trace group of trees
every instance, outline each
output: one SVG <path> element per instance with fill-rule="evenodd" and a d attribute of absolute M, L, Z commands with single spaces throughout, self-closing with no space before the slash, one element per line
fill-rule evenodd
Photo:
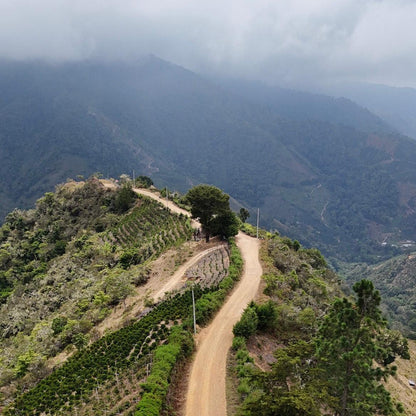
<path fill-rule="evenodd" d="M 248 396 L 244 405 L 244 415 L 317 416 L 324 414 L 340 416 L 396 415 L 403 412 L 403 406 L 399 403 L 394 403 L 382 382 L 395 373 L 396 367 L 391 365 L 396 356 L 409 359 L 409 355 L 407 341 L 397 332 L 389 331 L 379 309 L 380 296 L 371 281 L 363 280 L 354 284 L 355 299 L 338 298 L 333 303 L 318 329 L 315 337 L 310 340 L 301 339 L 277 350 L 275 354 L 276 360 L 270 372 L 254 372 L 251 376 L 251 382 L 255 387 L 254 393 Z M 254 333 L 252 328 L 247 332 L 248 325 L 260 321 L 256 311 L 260 307 L 251 305 L 243 315 L 246 319 L 237 324 L 234 330 L 236 335 L 246 337 Z"/>

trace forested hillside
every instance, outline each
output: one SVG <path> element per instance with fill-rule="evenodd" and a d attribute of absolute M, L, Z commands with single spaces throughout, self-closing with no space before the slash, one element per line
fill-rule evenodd
<path fill-rule="evenodd" d="M 416 340 L 416 317 L 415 308 L 416 300 L 415 283 L 416 257 L 414 252 L 397 256 L 383 262 L 372 265 L 368 265 L 363 263 L 353 264 L 345 264 L 343 268 L 343 274 L 349 284 L 353 284 L 360 279 L 365 278 L 373 281 L 379 289 L 383 298 L 383 311 L 391 323 L 392 327 L 399 330 L 408 337 Z"/>
<path fill-rule="evenodd" d="M 0 210 L 4 215 L 14 207 L 27 207 L 57 183 L 80 174 L 89 175 L 98 171 L 107 177 L 135 171 L 150 175 L 157 185 L 185 191 L 193 184 L 204 182 L 217 184 L 242 205 L 254 211 L 259 206 L 261 224 L 270 229 L 277 229 L 311 246 L 319 246 L 323 252 L 333 258 L 373 261 L 402 250 L 404 240 L 416 241 L 415 217 L 416 207 L 416 142 L 396 134 L 384 121 L 350 101 L 260 86 L 242 82 L 236 87 L 224 82 L 213 81 L 154 57 L 149 57 L 133 63 L 87 62 L 57 65 L 1 62 L 0 67 Z"/>

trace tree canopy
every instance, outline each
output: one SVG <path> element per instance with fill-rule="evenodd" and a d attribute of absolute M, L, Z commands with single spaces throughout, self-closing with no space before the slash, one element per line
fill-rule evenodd
<path fill-rule="evenodd" d="M 383 382 L 391 375 L 395 374 L 396 367 L 390 365 L 396 357 L 409 358 L 407 340 L 397 332 L 388 330 L 379 308 L 380 296 L 370 280 L 362 280 L 354 285 L 353 289 L 356 295 L 354 300 L 344 298 L 335 300 L 323 320 L 315 337 L 310 340 L 299 340 L 275 351 L 276 360 L 270 372 L 255 371 L 250 377 L 254 392 L 248 396 L 243 405 L 244 415 L 281 416 L 303 415 L 312 416 L 323 414 L 341 416 L 397 415 L 403 410 L 402 405 L 393 401 Z M 242 319 L 235 327 L 239 336 L 251 335 L 252 331 L 247 324 L 247 319 Z"/>
<path fill-rule="evenodd" d="M 317 341 L 317 356 L 325 373 L 330 394 L 335 398 L 335 407 L 336 415 L 343 416 L 355 415 L 368 416 L 376 414 L 392 415 L 396 412 L 389 394 L 380 381 L 395 373 L 396 367 L 387 365 L 394 361 L 395 355 L 400 355 L 404 358 L 409 358 L 406 340 L 402 338 L 398 344 L 393 339 L 392 334 L 386 328 L 386 322 L 382 317 L 379 307 L 381 298 L 378 291 L 374 289 L 373 283 L 368 280 L 363 280 L 354 284 L 353 289 L 356 294 L 355 303 L 347 299 L 336 299 L 319 330 Z"/>
<path fill-rule="evenodd" d="M 208 242 L 210 235 L 220 235 L 227 238 L 238 234 L 238 221 L 235 215 L 231 210 L 229 204 L 229 195 L 225 193 L 217 187 L 211 185 L 201 184 L 189 190 L 186 196 L 186 198 L 191 207 L 191 211 L 192 217 L 200 221 L 206 236 Z"/>

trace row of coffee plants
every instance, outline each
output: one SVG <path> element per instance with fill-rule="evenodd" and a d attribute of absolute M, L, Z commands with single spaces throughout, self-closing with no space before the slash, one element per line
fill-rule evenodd
<path fill-rule="evenodd" d="M 151 374 L 143 386 L 144 393 L 140 402 L 139 402 L 135 416 L 158 416 L 162 410 L 169 387 L 170 378 L 175 364 L 180 359 L 185 357 L 191 352 L 189 338 L 189 333 L 182 333 L 182 336 L 179 332 L 176 334 L 172 334 L 173 340 L 173 345 L 159 347 L 155 355 L 155 360 L 158 364 L 153 366 Z M 223 279 L 216 287 L 209 291 L 205 290 L 196 302 L 196 316 L 198 324 L 205 324 L 212 318 L 214 314 L 221 306 L 224 301 L 226 296 L 240 278 L 243 268 L 243 262 L 241 254 L 233 240 L 230 243 L 230 265 L 228 269 L 228 276 Z M 189 320 L 185 326 L 190 328 Z M 199 290 L 199 285 L 195 287 Z"/>
<path fill-rule="evenodd" d="M 171 214 L 169 210 L 160 206 L 153 201 L 145 197 L 141 197 L 141 199 L 135 208 L 127 215 L 123 219 L 117 226 L 107 233 L 106 240 L 123 248 L 119 258 L 120 265 L 126 269 L 133 265 L 142 263 L 148 259 L 159 254 L 165 249 L 179 242 L 190 238 L 191 232 L 191 228 L 188 221 L 186 221 L 184 216 L 180 215 Z"/>
<path fill-rule="evenodd" d="M 144 393 L 142 406 L 155 406 L 149 404 L 153 399 L 159 408 L 164 401 L 169 384 L 169 375 L 161 377 L 161 367 L 170 373 L 175 362 L 189 353 L 191 348 L 187 340 L 190 335 L 184 336 L 183 331 L 164 323 L 179 321 L 186 322 L 185 328 L 191 329 L 191 294 L 188 290 L 182 295 L 178 294 L 155 307 L 139 321 L 106 336 L 79 351 L 31 390 L 23 394 L 5 411 L 4 415 L 57 414 L 68 414 L 75 409 L 79 409 L 89 402 L 96 392 L 121 374 L 134 368 L 138 369 L 138 364 L 148 362 L 148 357 L 153 355 L 155 357 L 150 378 L 143 387 Z M 202 315 L 205 319 L 198 319 L 200 324 L 207 322 L 221 305 L 226 295 L 240 276 L 243 264 L 241 257 L 235 243 L 231 243 L 229 274 L 217 287 L 202 289 L 198 286 L 194 288 L 197 307 L 197 318 Z M 168 336 L 174 347 L 160 346 L 165 343 Z M 158 388 L 156 380 L 164 380 L 163 386 Z M 213 305 L 206 306 L 211 300 Z M 178 331 L 182 334 L 178 339 Z M 161 364 L 155 365 L 160 360 Z M 178 351 L 178 343 L 181 347 Z"/>
<path fill-rule="evenodd" d="M 183 295 L 178 294 L 157 306 L 139 321 L 105 336 L 89 346 L 82 349 L 71 357 L 60 367 L 31 390 L 18 397 L 14 403 L 5 411 L 4 415 L 31 414 L 57 414 L 67 412 L 76 406 L 81 406 L 97 387 L 114 378 L 118 372 L 123 371 L 131 366 L 154 350 L 160 342 L 151 342 L 152 334 L 158 332 L 162 339 L 158 324 L 162 321 L 190 320 L 191 307 L 192 301 L 190 292 L 186 291 Z M 194 296 L 198 299 L 205 293 L 197 287 Z"/>
<path fill-rule="evenodd" d="M 203 258 L 195 265 L 186 271 L 186 277 L 195 280 L 197 280 L 201 287 L 206 287 L 216 285 L 218 285 L 223 278 L 228 274 L 229 262 L 229 252 L 227 246 L 221 246 L 220 248 L 212 252 Z"/>
<path fill-rule="evenodd" d="M 240 279 L 243 268 L 243 261 L 240 252 L 237 247 L 235 241 L 230 241 L 230 265 L 228 271 L 228 276 L 221 281 L 218 286 L 218 290 L 210 292 L 201 297 L 196 303 L 196 319 L 198 324 L 205 325 L 211 318 L 214 312 L 216 312 L 222 305 L 228 293 L 234 286 L 236 282 Z"/>

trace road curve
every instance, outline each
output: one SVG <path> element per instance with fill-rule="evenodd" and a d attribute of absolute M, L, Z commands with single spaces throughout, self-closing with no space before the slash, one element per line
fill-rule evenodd
<path fill-rule="evenodd" d="M 186 401 L 185 416 L 223 416 L 227 415 L 226 406 L 226 393 L 225 389 L 226 363 L 227 354 L 233 340 L 232 328 L 239 319 L 246 306 L 255 296 L 259 286 L 262 270 L 259 260 L 259 241 L 240 232 L 236 239 L 245 264 L 243 275 L 241 280 L 211 324 L 199 333 L 199 344 L 191 370 Z"/>
<path fill-rule="evenodd" d="M 207 249 L 195 255 L 189 260 L 179 267 L 177 271 L 171 276 L 167 282 L 158 292 L 153 295 L 156 302 L 165 296 L 167 292 L 176 289 L 179 284 L 186 281 L 185 274 L 186 271 L 195 265 L 203 258 L 209 254 L 213 252 L 221 249 L 224 245 L 217 245 Z"/>
<path fill-rule="evenodd" d="M 160 194 L 157 194 L 148 189 L 142 188 L 132 188 L 137 193 L 149 197 L 159 202 L 168 208 L 173 212 L 187 216 L 191 217 L 191 213 L 185 210 L 179 207 L 173 202 L 167 199 L 160 196 Z M 196 220 L 192 219 L 191 224 L 193 228 L 200 228 L 201 224 Z"/>

